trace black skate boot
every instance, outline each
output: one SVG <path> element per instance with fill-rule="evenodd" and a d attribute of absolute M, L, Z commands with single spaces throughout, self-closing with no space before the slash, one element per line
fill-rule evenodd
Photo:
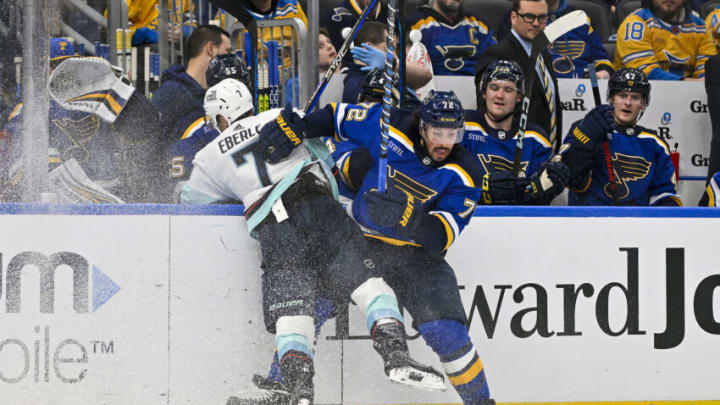
<path fill-rule="evenodd" d="M 390 381 L 420 389 L 432 391 L 444 391 L 446 388 L 443 375 L 432 367 L 420 363 L 411 358 L 407 348 L 403 324 L 396 320 L 386 318 L 376 321 L 372 328 L 371 333 L 375 350 L 382 356 L 384 363 L 384 370 Z"/>
<path fill-rule="evenodd" d="M 314 396 L 313 378 L 314 374 L 313 360 L 303 353 L 288 351 L 280 361 L 280 365 L 281 373 L 290 391 L 287 405 L 312 405 Z"/>
<path fill-rule="evenodd" d="M 267 377 L 255 373 L 252 379 L 253 384 L 258 388 L 254 390 L 248 390 L 236 396 L 231 396 L 226 403 L 226 405 L 286 405 L 290 403 L 290 393 L 288 388 L 285 384 L 271 380 Z"/>

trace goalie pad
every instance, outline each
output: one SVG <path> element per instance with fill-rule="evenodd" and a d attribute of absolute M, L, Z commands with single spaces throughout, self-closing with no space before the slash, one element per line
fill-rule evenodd
<path fill-rule="evenodd" d="M 57 203 L 66 204 L 110 203 L 123 203 L 124 201 L 103 188 L 89 178 L 75 159 L 70 159 L 48 173 L 46 184 L 46 191 L 55 194 Z"/>
<path fill-rule="evenodd" d="M 102 58 L 91 57 L 71 58 L 61 63 L 51 74 L 48 89 L 51 96 L 61 107 L 70 110 L 88 112 L 96 115 L 105 122 L 113 123 L 125 106 L 135 89 L 116 75 L 118 69 Z"/>

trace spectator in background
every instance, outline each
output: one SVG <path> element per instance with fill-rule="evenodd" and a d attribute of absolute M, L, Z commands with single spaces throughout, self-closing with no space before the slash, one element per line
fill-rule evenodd
<path fill-rule="evenodd" d="M 432 62 L 434 75 L 474 75 L 476 67 L 476 61 L 488 47 L 497 43 L 492 30 L 476 16 L 466 14 L 462 7 L 464 0 L 435 0 L 431 3 L 419 6 L 419 14 L 410 19 L 411 29 L 418 29 L 422 35 L 421 41 L 427 49 Z"/>
<path fill-rule="evenodd" d="M 543 50 L 535 62 L 530 62 L 531 43 L 535 38 L 546 26 L 548 19 L 548 6 L 545 0 L 513 0 L 511 15 L 511 34 L 504 38 L 499 43 L 488 48 L 478 61 L 477 70 L 475 78 L 476 87 L 480 86 L 483 72 L 490 63 L 498 59 L 511 60 L 517 62 L 522 69 L 524 75 L 533 74 L 537 75 L 532 92 L 528 117 L 528 121 L 537 124 L 549 137 L 550 142 L 555 146 L 558 141 L 558 134 L 562 133 L 562 115 L 557 80 L 551 63 L 552 59 L 548 50 Z M 477 106 L 482 105 L 483 99 L 477 99 Z"/>
<path fill-rule="evenodd" d="M 220 8 L 226 11 L 236 18 L 246 27 L 249 27 L 250 23 L 255 20 L 265 20 L 295 18 L 301 19 L 307 28 L 307 19 L 301 6 L 297 0 L 212 0 L 212 5 Z"/>
<path fill-rule="evenodd" d="M 343 96 L 342 101 L 348 103 L 356 103 L 361 92 L 362 85 L 368 72 L 376 69 L 384 71 L 387 50 L 386 41 L 387 32 L 384 24 L 374 21 L 368 21 L 363 25 L 355 39 L 354 46 L 350 51 L 354 58 L 348 65 L 344 82 Z M 416 63 L 405 63 L 407 86 L 411 89 L 411 93 L 425 85 L 432 78 L 432 74 L 427 68 Z M 406 40 L 406 49 L 412 45 Z M 397 61 L 397 52 L 395 59 Z"/>
<path fill-rule="evenodd" d="M 331 41 L 329 32 L 324 28 L 319 28 L 318 49 L 318 69 L 320 76 L 324 75 L 337 55 L 336 50 Z M 338 69 L 342 68 L 338 65 Z"/>
<path fill-rule="evenodd" d="M 360 16 L 371 0 L 344 0 L 341 6 L 334 7 L 327 11 L 321 25 L 328 30 L 332 43 L 336 50 L 340 49 L 345 39 L 342 35 L 343 28 L 352 28 Z M 374 10 L 370 11 L 365 21 L 377 21 L 385 25 L 387 19 L 386 7 L 382 0 L 379 0 Z M 352 61 L 352 57 L 348 52 L 343 59 L 343 65 L 348 66 Z"/>
<path fill-rule="evenodd" d="M 588 63 L 594 63 L 598 79 L 608 79 L 614 70 L 614 67 L 599 35 L 592 27 L 592 22 L 588 16 L 588 24 L 577 28 L 559 37 L 549 48 L 556 77 L 561 78 L 580 78 L 587 77 L 587 67 Z M 548 0 L 548 25 L 560 17 L 576 10 L 573 6 L 568 5 L 568 0 Z M 510 18 L 510 12 L 498 28 L 498 39 L 502 39 L 509 35 L 511 27 Z"/>
<path fill-rule="evenodd" d="M 207 87 L 206 74 L 210 60 L 215 56 L 232 52 L 229 34 L 224 30 L 211 24 L 199 27 L 190 37 L 187 44 L 189 58 L 186 66 L 172 65 L 162 74 L 160 87 L 152 95 L 152 103 L 162 115 L 164 126 L 160 131 L 169 134 L 178 132 L 173 130 L 181 120 L 189 115 L 199 118 L 204 117 L 203 103 L 205 91 Z"/>
<path fill-rule="evenodd" d="M 625 66 L 642 70 L 650 80 L 702 80 L 705 75 L 705 64 L 709 57 L 717 53 L 710 36 L 707 31 L 703 21 L 692 13 L 685 0 L 642 0 L 642 7 L 631 14 L 620 24 L 617 34 L 617 45 L 615 55 L 615 67 Z"/>
<path fill-rule="evenodd" d="M 138 46 L 158 43 L 158 21 L 159 11 L 158 0 L 126 0 L 128 4 L 128 18 L 132 35 L 131 46 Z M 194 25 L 192 18 L 194 6 L 192 0 L 175 0 L 176 6 L 175 10 L 172 9 L 172 0 L 167 0 L 169 13 L 175 16 L 174 21 L 168 21 L 168 34 L 172 37 L 174 41 L 179 41 L 183 35 L 188 38 L 193 29 Z M 188 21 L 185 25 L 179 25 L 182 20 L 184 15 Z M 107 18 L 107 9 L 104 14 Z"/>
<path fill-rule="evenodd" d="M 676 190 L 677 181 L 668 146 L 653 130 L 636 124 L 650 102 L 650 84 L 645 74 L 639 69 L 623 68 L 613 73 L 608 83 L 607 103 L 594 108 L 582 119 L 572 125 L 561 148 L 562 160 L 570 167 L 569 193 L 569 204 L 589 206 L 608 205 L 658 206 L 683 206 L 682 201 Z M 609 153 L 612 160 L 611 168 L 606 162 L 605 153 Z M 607 142 L 609 152 L 605 152 L 603 142 Z"/>
<path fill-rule="evenodd" d="M 155 131 L 158 135 L 156 150 L 152 151 L 155 156 L 148 155 L 147 159 L 157 160 L 160 155 L 162 159 L 153 170 L 164 182 L 156 186 L 153 192 L 155 201 L 167 202 L 171 200 L 172 187 L 167 174 L 172 172 L 172 162 L 168 168 L 165 157 L 170 155 L 169 148 L 179 139 L 203 128 L 205 115 L 203 107 L 204 97 L 207 87 L 206 73 L 211 59 L 217 55 L 229 54 L 232 50 L 229 35 L 225 30 L 213 25 L 205 25 L 197 28 L 190 37 L 187 44 L 189 59 L 186 66 L 173 65 L 162 74 L 160 87 L 152 94 L 151 102 L 160 115 L 159 126 Z"/>

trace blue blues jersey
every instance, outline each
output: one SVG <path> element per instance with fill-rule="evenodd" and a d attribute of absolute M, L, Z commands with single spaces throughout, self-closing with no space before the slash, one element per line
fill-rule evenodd
<path fill-rule="evenodd" d="M 465 110 L 466 118 L 464 139 L 462 145 L 477 158 L 483 168 L 483 174 L 493 172 L 512 170 L 517 140 L 517 131 L 515 127 L 510 133 L 492 128 L 487 122 L 482 111 L 472 110 Z M 523 141 L 523 150 L 521 156 L 521 169 L 529 176 L 535 174 L 540 166 L 550 158 L 552 151 L 552 146 L 543 130 L 539 126 L 529 123 Z"/>
<path fill-rule="evenodd" d="M 422 35 L 421 41 L 428 51 L 432 64 L 434 75 L 461 75 L 474 76 L 476 68 L 477 60 L 487 48 L 497 43 L 493 31 L 484 23 L 476 17 L 465 13 L 461 9 L 455 21 L 449 21 L 437 12 L 429 5 L 424 5 L 419 8 L 420 14 L 410 19 L 409 24 L 411 28 L 419 30 Z"/>
<path fill-rule="evenodd" d="M 71 159 L 75 159 L 91 180 L 98 181 L 111 180 L 119 176 L 118 166 L 121 150 L 122 140 L 111 136 L 109 126 L 92 113 L 66 110 L 54 101 L 50 99 L 49 114 L 49 164 L 51 169 Z M 23 104 L 19 103 L 10 115 L 6 127 L 10 137 L 11 158 L 19 158 L 22 139 L 21 134 L 22 124 Z"/>
<path fill-rule="evenodd" d="M 700 201 L 700 206 L 716 207 L 720 207 L 720 172 L 716 172 L 710 180 Z"/>
<path fill-rule="evenodd" d="M 639 126 L 620 128 L 616 126 L 611 135 L 609 146 L 614 172 L 618 205 L 683 205 L 676 191 L 676 176 L 668 145 L 652 130 Z M 584 144 L 591 141 L 579 131 L 575 130 L 581 121 L 577 121 L 572 125 L 561 148 L 563 159 L 568 165 L 571 171 L 569 204 L 592 206 L 614 204 L 612 191 L 602 143 L 593 146 L 593 154 L 582 160 L 592 159 L 586 167 L 579 168 L 578 159 L 573 159 L 572 154 L 579 155 L 583 153 L 573 142 L 580 142 Z"/>
<path fill-rule="evenodd" d="M 606 49 L 604 48 L 602 40 L 596 31 L 592 28 L 590 19 L 588 16 L 588 24 L 579 27 L 572 30 L 558 38 L 549 48 L 552 58 L 552 62 L 553 68 L 558 78 L 586 77 L 586 68 L 589 63 L 594 63 L 596 70 L 605 70 L 611 73 L 614 71 L 614 66 Z M 566 13 L 562 13 L 556 16 L 561 16 Z"/>
<path fill-rule="evenodd" d="M 198 152 L 218 136 L 219 132 L 206 124 L 204 116 L 193 120 L 192 117 L 186 117 L 182 119 L 185 123 L 190 122 L 187 127 L 175 142 L 170 146 L 170 162 L 171 166 L 170 173 L 171 177 L 176 181 L 188 180 L 192 167 L 192 162 L 197 152 Z"/>
<path fill-rule="evenodd" d="M 415 197 L 416 209 L 426 215 L 422 235 L 415 236 L 412 240 L 404 240 L 391 229 L 378 226 L 371 221 L 363 194 L 371 189 L 378 188 L 378 166 L 381 135 L 380 123 L 382 110 L 382 104 L 360 105 L 332 103 L 323 109 L 308 116 L 309 129 L 316 134 L 331 134 L 343 141 L 351 141 L 367 149 L 374 163 L 365 177 L 351 205 L 351 215 L 367 231 L 369 236 L 378 238 L 389 243 L 421 245 L 433 251 L 447 250 L 470 220 L 482 191 L 475 186 L 481 181 L 482 171 L 477 161 L 461 145 L 456 145 L 447 159 L 441 163 L 434 163 L 428 158 L 423 160 L 419 155 L 424 148 L 421 144 L 416 119 L 406 111 L 396 109 L 391 112 L 387 175 L 388 187 L 395 187 Z"/>

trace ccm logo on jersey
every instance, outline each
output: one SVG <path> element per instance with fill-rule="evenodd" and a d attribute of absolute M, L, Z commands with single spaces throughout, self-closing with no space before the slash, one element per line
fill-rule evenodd
<path fill-rule="evenodd" d="M 297 136 L 289 127 L 283 118 L 281 114 L 277 118 L 278 125 L 288 138 L 292 141 L 295 146 L 300 145 L 301 141 Z"/>

